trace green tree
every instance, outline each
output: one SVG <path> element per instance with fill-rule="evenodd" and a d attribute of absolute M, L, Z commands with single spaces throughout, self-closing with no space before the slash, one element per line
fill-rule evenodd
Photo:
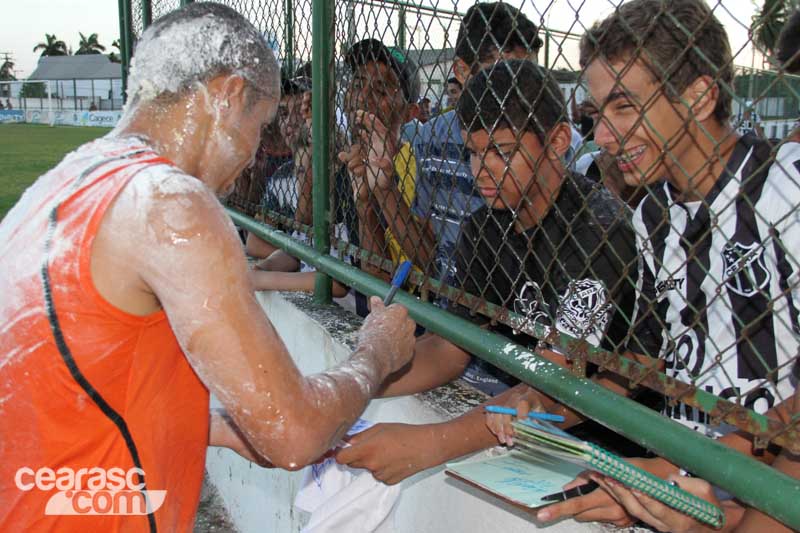
<path fill-rule="evenodd" d="M 764 0 L 761 10 L 754 15 L 750 29 L 751 37 L 756 47 L 766 55 L 771 56 L 775 53 L 780 33 L 784 25 L 794 10 L 797 9 L 800 0 Z"/>
<path fill-rule="evenodd" d="M 109 55 L 109 60 L 116 63 L 121 63 L 121 48 L 119 39 L 117 39 L 112 42 L 112 47 L 116 48 L 118 52 L 112 51 Z"/>
<path fill-rule="evenodd" d="M 33 49 L 34 53 L 42 49 L 41 57 L 48 56 L 62 56 L 69 55 L 67 46 L 64 41 L 60 40 L 53 34 L 46 34 L 46 40 L 37 44 Z"/>
<path fill-rule="evenodd" d="M 79 47 L 75 54 L 75 55 L 79 55 L 102 54 L 106 49 L 106 47 L 100 44 L 98 40 L 98 33 L 92 33 L 87 37 L 79 31 L 80 39 Z"/>
<path fill-rule="evenodd" d="M 43 98 L 47 97 L 47 93 L 45 85 L 40 83 L 24 83 L 22 88 L 20 92 L 20 97 L 25 98 Z"/>

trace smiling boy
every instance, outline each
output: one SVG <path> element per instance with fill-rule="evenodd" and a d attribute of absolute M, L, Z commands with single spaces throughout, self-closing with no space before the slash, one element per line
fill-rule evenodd
<path fill-rule="evenodd" d="M 581 56 L 591 96 L 602 112 L 595 134 L 597 143 L 614 155 L 628 185 L 644 185 L 650 190 L 633 217 L 637 246 L 645 261 L 640 282 L 637 328 L 648 328 L 655 343 L 630 348 L 665 359 L 669 375 L 688 382 L 703 374 L 697 385 L 725 398 L 741 398 L 744 405 L 763 413 L 793 395 L 790 363 L 800 345 L 796 334 L 798 269 L 792 255 L 800 239 L 800 222 L 795 211 L 800 201 L 800 146 L 789 142 L 775 150 L 754 135 L 737 136 L 730 127 L 732 67 L 730 49 L 724 29 L 700 0 L 681 0 L 667 5 L 655 0 L 637 0 L 590 31 L 582 42 Z M 639 13 L 664 11 L 662 18 L 690 29 L 697 39 L 697 49 L 673 42 L 670 26 L 651 35 L 644 52 L 635 52 L 635 38 L 623 25 L 642 30 L 652 23 Z M 681 404 L 667 410 L 668 416 L 715 437 L 730 432 L 730 428 L 712 426 L 706 415 Z"/>

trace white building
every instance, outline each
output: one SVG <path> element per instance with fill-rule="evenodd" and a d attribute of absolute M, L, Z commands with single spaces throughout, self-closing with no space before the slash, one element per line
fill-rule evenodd
<path fill-rule="evenodd" d="M 444 95 L 447 79 L 453 76 L 452 67 L 454 56 L 454 48 L 447 48 L 443 49 L 435 49 L 413 50 L 408 51 L 407 56 L 419 66 L 420 90 L 420 98 L 428 97 L 433 105 L 444 105 L 446 97 Z"/>
<path fill-rule="evenodd" d="M 51 82 L 52 96 L 57 99 L 59 108 L 64 109 L 89 110 L 93 102 L 98 110 L 120 109 L 122 105 L 122 65 L 110 61 L 107 55 L 93 54 L 89 55 L 57 56 L 47 56 L 40 58 L 37 67 L 27 81 L 39 80 Z"/>

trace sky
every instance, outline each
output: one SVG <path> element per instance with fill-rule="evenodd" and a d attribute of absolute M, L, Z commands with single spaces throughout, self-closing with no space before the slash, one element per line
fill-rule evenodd
<path fill-rule="evenodd" d="M 118 0 L 0 0 L 0 59 L 3 53 L 10 53 L 15 61 L 16 77 L 20 79 L 31 74 L 36 66 L 40 54 L 31 52 L 36 44 L 45 40 L 45 33 L 54 34 L 74 49 L 78 47 L 80 31 L 87 35 L 97 32 L 100 43 L 110 49 L 113 41 L 119 37 Z"/>
<path fill-rule="evenodd" d="M 53 33 L 76 50 L 80 31 L 85 34 L 98 33 L 100 42 L 109 48 L 119 34 L 118 0 L 0 0 L 0 58 L 5 51 L 13 55 L 18 79 L 27 76 L 35 69 L 38 55 L 31 52 L 34 46 L 45 39 L 45 33 Z M 512 5 L 519 6 L 536 23 L 544 21 L 548 27 L 558 30 L 582 33 L 583 29 L 613 10 L 614 4 L 608 0 L 508 0 Z M 715 9 L 716 14 L 728 31 L 737 64 L 749 66 L 754 62 L 757 67 L 761 64 L 760 56 L 753 57 L 752 50 L 747 41 L 747 27 L 757 8 L 754 0 L 707 0 Z M 454 41 L 458 24 L 408 16 L 409 42 L 413 39 L 416 48 L 426 44 L 430 47 L 442 46 L 446 32 L 450 41 Z M 370 20 L 360 15 L 353 29 L 358 36 L 376 33 L 391 31 L 384 16 Z M 417 0 L 429 6 L 433 2 L 441 8 L 465 11 L 474 0 Z M 577 42 L 568 40 L 563 51 L 564 56 L 555 66 L 573 65 L 577 52 Z M 302 36 L 311 34 L 298 27 L 298 48 L 303 48 Z M 302 26 L 302 20 L 311 20 L 307 13 L 297 13 L 298 26 Z M 392 33 L 386 33 L 383 37 L 387 44 L 394 40 Z M 254 3 L 263 3 L 267 0 L 249 0 Z M 296 5 L 303 3 L 296 0 Z"/>

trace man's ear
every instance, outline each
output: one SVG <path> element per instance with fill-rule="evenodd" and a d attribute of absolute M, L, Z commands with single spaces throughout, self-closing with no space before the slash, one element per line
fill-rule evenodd
<path fill-rule="evenodd" d="M 570 125 L 565 122 L 559 122 L 549 131 L 545 139 L 545 149 L 547 157 L 552 160 L 563 158 L 571 145 L 572 135 L 572 130 Z"/>
<path fill-rule="evenodd" d="M 461 84 L 462 88 L 466 89 L 466 83 L 470 76 L 471 70 L 469 66 L 462 58 L 456 57 L 453 63 L 453 70 L 454 76 Z"/>
<path fill-rule="evenodd" d="M 415 104 L 408 104 L 406 108 L 405 118 L 404 119 L 404 124 L 418 118 L 420 114 L 420 108 L 418 104 L 414 103 Z"/>
<path fill-rule="evenodd" d="M 209 94 L 220 102 L 220 105 L 225 108 L 234 108 L 242 110 L 246 109 L 248 96 L 247 93 L 247 83 L 241 76 L 235 75 L 222 75 L 214 78 L 209 81 L 207 85 Z"/>
<path fill-rule="evenodd" d="M 720 96 L 720 89 L 711 76 L 704 75 L 697 78 L 686 88 L 681 96 L 684 101 L 690 105 L 694 118 L 698 122 L 702 122 L 712 117 Z"/>

